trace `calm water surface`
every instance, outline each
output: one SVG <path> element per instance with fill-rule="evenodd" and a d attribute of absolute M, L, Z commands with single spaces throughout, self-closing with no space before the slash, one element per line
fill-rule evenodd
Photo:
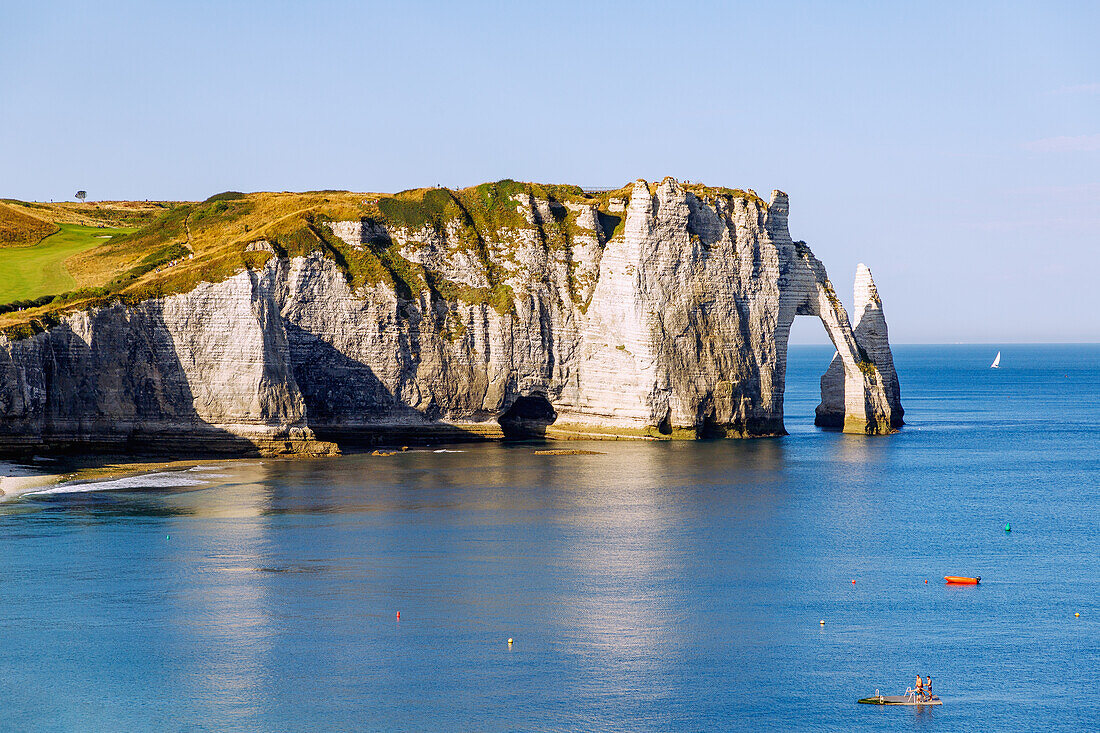
<path fill-rule="evenodd" d="M 27 495 L 0 504 L 0 729 L 9 730 L 943 730 L 1099 730 L 1100 719 L 1100 346 L 1004 347 L 1001 371 L 987 369 L 996 347 L 897 347 L 908 426 L 897 436 L 871 439 L 819 431 L 811 425 L 818 380 L 832 352 L 820 347 L 792 348 L 787 403 L 789 438 L 750 441 L 584 444 L 605 455 L 537 457 L 527 445 L 448 446 L 458 452 L 417 451 L 385 458 L 355 455 L 330 460 L 217 462 L 181 473 Z M 872 692 L 901 693 L 917 673 L 933 676 L 941 708 L 883 708 L 854 704 Z M 945 574 L 981 575 L 979 587 L 946 587 Z"/>

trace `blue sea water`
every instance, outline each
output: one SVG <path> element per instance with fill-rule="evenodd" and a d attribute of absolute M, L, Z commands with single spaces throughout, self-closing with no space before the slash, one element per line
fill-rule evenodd
<path fill-rule="evenodd" d="M 602 455 L 534 456 L 537 445 L 464 445 L 381 457 L 350 455 L 328 460 L 221 460 L 180 473 L 76 486 L 0 502 L 0 730 L 484 730 L 822 730 L 827 731 L 1100 730 L 1100 346 L 1005 346 L 1000 370 L 989 369 L 995 346 L 900 346 L 895 348 L 908 424 L 897 436 L 870 438 L 821 431 L 811 425 L 818 381 L 832 352 L 820 347 L 792 347 L 788 378 L 786 438 L 746 441 L 582 444 Z M 902 693 L 917 674 L 932 675 L 942 708 L 858 706 L 860 696 Z M 945 586 L 948 574 L 982 576 L 977 587 Z"/>

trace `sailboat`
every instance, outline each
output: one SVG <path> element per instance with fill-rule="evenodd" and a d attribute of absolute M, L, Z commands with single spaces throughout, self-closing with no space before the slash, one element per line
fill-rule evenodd
<path fill-rule="evenodd" d="M 995 369 L 999 368 L 999 365 L 1001 357 L 1001 353 L 1002 352 L 998 351 L 992 363 L 990 368 Z"/>

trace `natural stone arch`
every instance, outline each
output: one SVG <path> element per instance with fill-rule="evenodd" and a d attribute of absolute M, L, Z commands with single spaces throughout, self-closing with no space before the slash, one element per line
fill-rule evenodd
<path fill-rule="evenodd" d="M 839 350 L 821 380 L 822 401 L 816 409 L 815 424 L 825 427 L 843 428 L 847 432 L 888 432 L 903 425 L 904 411 L 900 402 L 900 386 L 888 341 L 888 330 L 879 295 L 868 267 L 861 262 L 857 267 L 854 289 L 854 308 L 857 323 L 852 331 L 862 360 L 856 364 L 863 377 L 863 385 L 849 379 L 849 370 Z M 862 419 L 859 412 L 861 404 L 864 410 Z M 874 386 L 869 391 L 865 385 Z"/>
<path fill-rule="evenodd" d="M 850 433 L 879 434 L 891 432 L 902 424 L 899 386 L 886 335 L 886 327 L 879 298 L 868 268 L 861 263 L 857 271 L 855 304 L 862 327 L 852 328 L 847 312 L 836 294 L 823 265 L 802 242 L 793 243 L 794 255 L 789 261 L 777 332 L 777 348 L 782 348 L 781 368 L 785 381 L 786 351 L 791 323 L 796 316 L 806 315 L 818 317 L 836 350 L 827 372 L 821 379 L 822 401 L 816 410 L 815 425 L 840 429 Z"/>
<path fill-rule="evenodd" d="M 874 359 L 861 345 L 823 267 L 804 242 L 793 242 L 788 231 L 788 197 L 777 190 L 765 206 L 752 194 L 725 199 L 700 196 L 669 178 L 654 186 L 639 180 L 633 187 L 622 238 L 610 239 L 600 261 L 598 281 L 581 324 L 578 397 L 564 393 L 554 406 L 566 422 L 587 423 L 598 410 L 604 423 L 641 428 L 657 436 L 689 431 L 698 436 L 726 435 L 743 437 L 784 434 L 783 411 L 787 345 L 791 323 L 796 315 L 817 315 L 837 350 L 837 371 L 842 380 L 841 424 L 848 432 L 889 433 L 899 400 L 896 389 L 887 394 Z M 560 420 L 547 434 L 563 429 Z"/>
<path fill-rule="evenodd" d="M 837 351 L 822 381 L 822 402 L 816 410 L 815 425 L 840 428 L 849 433 L 876 434 L 890 433 L 901 424 L 900 391 L 886 334 L 886 327 L 879 298 L 868 269 L 861 263 L 857 272 L 855 301 L 862 328 L 852 329 L 846 309 L 837 296 L 823 264 L 816 258 L 804 242 L 792 242 L 787 229 L 787 198 L 774 191 L 769 213 L 768 234 L 780 253 L 780 304 L 775 334 L 776 366 L 775 413 L 782 416 L 788 342 L 791 324 L 796 316 L 817 316 Z"/>

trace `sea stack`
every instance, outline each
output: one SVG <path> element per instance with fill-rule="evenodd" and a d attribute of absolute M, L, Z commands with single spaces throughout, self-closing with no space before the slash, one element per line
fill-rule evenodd
<path fill-rule="evenodd" d="M 666 180 L 657 183 L 640 180 L 610 193 L 506 180 L 455 191 L 435 187 L 396 194 L 232 194 L 172 209 L 173 222 L 190 216 L 191 228 L 156 225 L 133 236 L 135 248 L 187 244 L 195 253 L 165 272 L 144 270 L 118 294 L 57 306 L 4 330 L 0 342 L 0 452 L 59 448 L 208 449 L 239 453 L 328 453 L 341 444 L 536 436 L 552 438 L 646 438 L 754 437 L 784 435 L 783 410 L 788 335 L 796 315 L 819 317 L 838 352 L 823 380 L 817 423 L 863 434 L 887 433 L 902 423 L 899 393 L 879 297 L 866 267 L 857 273 L 855 330 L 820 261 L 788 232 L 789 197 L 775 190 L 766 202 L 753 192 Z"/>
<path fill-rule="evenodd" d="M 857 315 L 853 333 L 856 342 L 858 361 L 846 357 L 838 350 L 821 380 L 821 402 L 816 409 L 815 424 L 825 427 L 843 428 L 845 432 L 876 434 L 891 432 L 902 425 L 904 412 L 900 400 L 900 388 L 888 339 L 888 331 L 880 297 L 868 267 L 861 262 L 857 268 L 854 289 L 854 308 Z"/>

